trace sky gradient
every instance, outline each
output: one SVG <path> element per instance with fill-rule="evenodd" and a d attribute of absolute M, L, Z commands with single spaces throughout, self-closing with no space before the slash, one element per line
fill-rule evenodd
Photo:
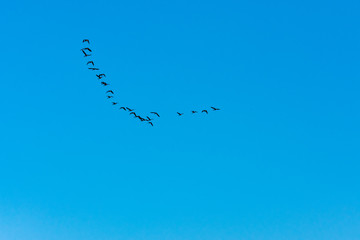
<path fill-rule="evenodd" d="M 360 151 L 360 96 L 360 30 L 360 1 L 201 1 L 65 1 L 58 2 L 38 1 L 9 1 L 2 3 L 0 48 L 1 83 L 0 94 L 0 239 L 9 240 L 104 240 L 193 240 L 242 239 L 265 240 L 354 240 L 360 237 Z M 84 37 L 90 39 L 94 63 L 105 73 L 121 105 L 133 107 L 140 111 L 158 111 L 161 116 L 153 127 L 138 122 L 112 106 L 105 97 L 105 90 L 87 66 L 81 50 Z M 193 116 L 188 111 L 205 109 L 211 106 L 220 107 L 221 111 Z M 179 119 L 176 111 L 188 113 Z"/>

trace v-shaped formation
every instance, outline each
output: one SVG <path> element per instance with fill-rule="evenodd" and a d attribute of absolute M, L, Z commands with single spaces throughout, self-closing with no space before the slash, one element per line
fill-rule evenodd
<path fill-rule="evenodd" d="M 160 116 L 158 112 L 148 112 L 151 117 L 147 116 L 146 117 L 136 114 L 135 109 L 130 108 L 128 107 L 122 106 L 118 109 L 129 113 L 129 116 L 133 115 L 133 118 L 140 120 L 142 122 L 148 123 L 149 125 L 154 126 L 153 121 Z M 106 77 L 105 73 L 94 74 L 99 79 L 102 86 L 107 87 L 111 84 L 102 79 Z M 90 60 L 85 64 L 87 65 L 89 70 L 93 71 L 97 71 L 96 73 L 101 70 L 99 68 L 95 67 L 95 65 L 94 61 Z M 86 58 L 91 57 L 92 50 L 88 47 L 85 47 L 81 49 L 82 52 Z M 109 100 L 113 99 L 115 94 L 113 90 L 110 89 L 105 92 L 106 96 Z M 90 41 L 88 39 L 84 39 L 82 43 L 90 45 Z M 119 102 L 111 101 L 112 106 L 117 106 Z M 205 109 L 200 112 L 202 113 L 209 114 L 208 110 Z M 220 110 L 219 108 L 211 107 L 212 111 L 216 111 Z M 179 117 L 183 115 L 185 113 L 176 112 Z M 193 110 L 192 109 L 191 114 L 195 114 L 199 111 Z"/>

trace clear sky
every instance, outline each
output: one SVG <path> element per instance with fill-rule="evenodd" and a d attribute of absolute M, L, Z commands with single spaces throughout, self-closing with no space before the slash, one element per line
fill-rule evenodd
<path fill-rule="evenodd" d="M 3 1 L 1 5 L 0 26 L 0 64 L 1 68 L 0 107 L 0 240 L 11 240 L 204 240 L 236 240 L 241 239 L 270 240 L 357 240 L 360 235 L 360 126 L 360 27 L 360 1 L 249 1 L 178 0 L 172 1 L 66 1 Z M 130 118 L 128 114 L 113 107 L 105 97 L 105 89 L 86 67 L 86 60 L 80 50 L 83 38 L 90 38 L 95 65 L 105 72 L 120 105 L 133 107 L 140 111 L 158 111 L 161 116 L 153 127 Z M 195 115 L 188 114 L 190 110 L 209 109 L 210 105 L 220 107 L 221 111 Z M 187 113 L 180 118 L 176 115 L 178 111 Z"/>

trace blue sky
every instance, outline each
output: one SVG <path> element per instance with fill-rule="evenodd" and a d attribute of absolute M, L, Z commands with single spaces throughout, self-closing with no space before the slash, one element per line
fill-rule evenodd
<path fill-rule="evenodd" d="M 77 240 L 158 239 L 167 240 L 194 239 L 314 240 L 331 239 L 351 240 L 360 237 L 359 149 L 360 137 L 359 91 L 360 67 L 360 3 L 356 1 L 191 1 L 66 1 L 56 2 L 34 1 L 9 1 L 3 3 L 0 17 L 1 75 L 0 101 L 1 105 L 0 132 L 0 240 L 59 239 Z M 90 38 L 94 62 L 106 75 L 120 105 L 134 107 L 139 112 L 158 111 L 161 116 L 152 127 L 134 120 L 112 106 L 105 97 L 105 89 L 86 67 L 81 51 L 83 38 Z M 192 116 L 188 111 L 206 109 L 212 106 L 220 107 L 221 111 Z M 177 111 L 187 113 L 179 119 Z"/>

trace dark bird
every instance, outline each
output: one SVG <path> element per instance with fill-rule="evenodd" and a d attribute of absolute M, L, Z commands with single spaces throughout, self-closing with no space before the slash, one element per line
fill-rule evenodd
<path fill-rule="evenodd" d="M 109 85 L 109 84 L 105 82 L 101 82 L 102 85 L 105 86 Z"/>
<path fill-rule="evenodd" d="M 109 91 L 106 91 L 106 93 L 110 93 L 114 94 L 115 93 L 111 90 L 107 90 Z"/>
<path fill-rule="evenodd" d="M 151 118 L 147 116 L 147 121 L 151 121 L 152 119 Z"/>
<path fill-rule="evenodd" d="M 84 50 L 80 50 L 84 53 L 84 57 L 92 56 L 90 55 L 92 54 L 87 54 Z"/>
<path fill-rule="evenodd" d="M 202 110 L 202 112 L 206 112 L 204 113 L 208 114 L 208 111 L 206 110 Z"/>
<path fill-rule="evenodd" d="M 125 107 L 121 107 L 118 109 L 122 109 L 126 111 L 126 108 Z"/>
<path fill-rule="evenodd" d="M 104 74 L 97 74 L 95 75 L 99 78 L 97 79 L 101 79 L 102 77 L 106 77 L 106 75 Z"/>
<path fill-rule="evenodd" d="M 182 113 L 177 112 L 177 114 L 180 116 L 184 114 Z"/>
<path fill-rule="evenodd" d="M 152 126 L 153 126 L 153 123 L 151 122 L 147 122 Z"/>
<path fill-rule="evenodd" d="M 135 116 L 138 118 L 142 121 L 145 121 L 145 119 L 140 116 Z"/>
<path fill-rule="evenodd" d="M 99 70 L 99 68 L 91 68 L 91 67 L 87 69 L 91 70 L 96 71 L 94 70 Z"/>
<path fill-rule="evenodd" d="M 113 98 L 113 96 L 107 96 L 108 99 Z"/>
<path fill-rule="evenodd" d="M 131 112 L 130 115 L 133 114 L 134 114 L 135 117 L 137 117 L 136 113 L 135 112 Z"/>
<path fill-rule="evenodd" d="M 193 114 L 198 112 L 196 111 L 192 111 Z"/>
<path fill-rule="evenodd" d="M 119 104 L 116 102 L 112 102 L 112 106 L 113 105 Z"/>
<path fill-rule="evenodd" d="M 159 117 L 160 117 L 158 113 L 156 112 L 149 112 L 156 115 Z"/>
<path fill-rule="evenodd" d="M 93 51 L 89 48 L 84 48 L 81 50 L 86 50 L 90 52 L 91 52 Z"/>
<path fill-rule="evenodd" d="M 135 109 L 131 109 L 127 107 L 126 108 L 127 110 L 131 112 Z"/>
<path fill-rule="evenodd" d="M 94 67 L 94 62 L 93 61 L 89 61 L 88 60 L 87 65 L 90 64 L 92 64 Z"/>
<path fill-rule="evenodd" d="M 221 110 L 219 108 L 211 107 L 214 111 L 219 110 Z"/>
<path fill-rule="evenodd" d="M 88 39 L 84 39 L 83 42 L 83 43 L 86 42 L 90 44 L 89 40 Z"/>

